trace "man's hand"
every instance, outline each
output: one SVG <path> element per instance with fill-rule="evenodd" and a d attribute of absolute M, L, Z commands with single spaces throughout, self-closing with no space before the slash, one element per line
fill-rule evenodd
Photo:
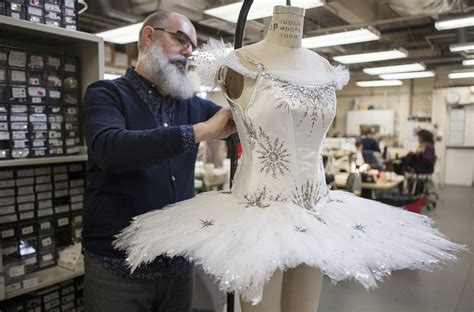
<path fill-rule="evenodd" d="M 224 139 L 236 132 L 236 128 L 232 118 L 232 116 L 230 108 L 222 108 L 211 118 L 205 122 L 203 122 L 193 125 L 193 129 L 196 143 L 207 140 L 214 139 Z"/>

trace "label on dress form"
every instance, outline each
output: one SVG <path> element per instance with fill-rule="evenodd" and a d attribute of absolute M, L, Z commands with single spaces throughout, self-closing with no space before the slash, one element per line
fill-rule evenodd
<path fill-rule="evenodd" d="M 301 26 L 301 22 L 292 20 L 280 20 L 271 23 L 269 29 L 269 31 L 273 31 L 279 33 L 280 38 L 287 39 L 300 39 L 301 30 L 302 24 Z"/>

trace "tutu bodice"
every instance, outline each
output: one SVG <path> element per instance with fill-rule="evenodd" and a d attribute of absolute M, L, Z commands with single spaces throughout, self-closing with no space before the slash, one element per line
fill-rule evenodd
<path fill-rule="evenodd" d="M 239 52 L 241 57 L 255 65 L 257 73 L 249 102 L 244 108 L 228 98 L 242 143 L 243 153 L 234 181 L 232 192 L 234 196 L 243 198 L 247 205 L 256 204 L 255 199 L 260 199 L 258 205 L 268 205 L 267 201 L 276 201 L 311 202 L 315 204 L 327 195 L 327 190 L 321 154 L 322 144 L 328 128 L 334 118 L 336 109 L 336 88 L 349 78 L 347 71 L 339 67 L 333 72 L 323 72 L 318 74 L 327 82 L 315 85 L 300 84 L 286 80 L 274 74 L 267 72 L 263 64 Z M 223 80 L 219 79 L 221 86 L 225 89 Z"/>

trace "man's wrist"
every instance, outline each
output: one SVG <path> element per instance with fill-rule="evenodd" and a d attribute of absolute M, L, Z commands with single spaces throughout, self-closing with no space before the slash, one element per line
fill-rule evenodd
<path fill-rule="evenodd" d="M 198 143 L 204 141 L 208 139 L 207 128 L 204 122 L 199 123 L 195 124 L 191 127 L 193 128 L 195 142 Z"/>

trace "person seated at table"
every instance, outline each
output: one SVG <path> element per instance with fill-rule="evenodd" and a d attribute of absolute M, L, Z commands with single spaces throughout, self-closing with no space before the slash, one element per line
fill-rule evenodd
<path fill-rule="evenodd" d="M 433 134 L 429 130 L 422 129 L 417 132 L 418 141 L 419 145 L 416 152 L 411 152 L 405 156 L 402 160 L 404 171 L 408 171 L 418 173 L 426 173 L 428 174 L 434 172 L 434 166 L 436 159 Z"/>
<path fill-rule="evenodd" d="M 361 132 L 362 136 L 360 140 L 363 146 L 364 150 L 368 150 L 376 152 L 381 152 L 378 141 L 377 140 L 373 138 L 373 133 L 371 129 L 367 127 L 367 128 L 362 129 Z"/>
<path fill-rule="evenodd" d="M 357 167 L 360 167 L 363 163 L 367 164 L 371 167 L 370 168 L 379 170 L 382 169 L 383 165 L 383 160 L 380 152 L 375 151 L 371 150 L 366 150 L 364 147 L 362 140 L 358 140 L 356 141 L 356 145 L 355 162 Z"/>
<path fill-rule="evenodd" d="M 364 148 L 361 140 L 357 140 L 355 144 L 356 148 L 355 157 L 355 163 L 357 167 L 360 167 L 363 163 L 364 165 L 365 161 L 363 155 L 363 148 Z"/>

